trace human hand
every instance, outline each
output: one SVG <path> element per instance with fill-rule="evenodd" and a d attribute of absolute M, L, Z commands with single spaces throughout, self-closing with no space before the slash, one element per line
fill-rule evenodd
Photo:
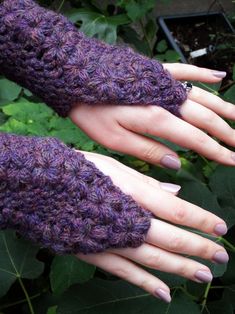
<path fill-rule="evenodd" d="M 165 283 L 136 264 L 144 265 L 151 268 L 170 273 L 173 273 L 197 282 L 210 282 L 212 279 L 212 275 L 208 267 L 181 254 L 196 256 L 221 263 L 226 263 L 228 260 L 228 256 L 224 248 L 218 244 L 201 236 L 174 226 L 166 222 L 153 218 L 144 244 L 136 248 L 113 249 L 109 249 L 104 252 L 85 255 L 80 253 L 75 255 L 80 259 L 95 265 L 145 290 L 151 294 L 161 298 L 167 302 L 171 300 L 169 287 Z M 169 192 L 177 193 L 180 187 L 170 184 L 162 183 L 150 177 L 145 176 L 109 157 L 100 155 L 94 153 L 82 152 L 88 160 L 92 162 L 105 174 L 110 176 L 114 184 L 118 186 L 124 193 L 131 195 L 136 202 L 146 209 L 150 211 L 156 216 L 172 223 L 191 227 L 214 236 L 225 234 L 227 230 L 225 222 L 220 218 L 213 214 L 199 207 L 181 199 Z"/>
<path fill-rule="evenodd" d="M 94 140 L 103 145 L 111 149 L 135 156 L 138 158 L 154 164 L 158 164 L 169 168 L 180 169 L 180 161 L 176 153 L 169 148 L 153 139 L 147 138 L 144 134 L 153 135 L 170 141 L 179 145 L 193 150 L 209 159 L 213 160 L 226 165 L 235 165 L 235 154 L 221 145 L 210 136 L 215 137 L 227 144 L 233 146 L 235 145 L 235 140 L 234 131 L 221 117 L 235 120 L 235 108 L 233 104 L 224 101 L 220 98 L 200 88 L 194 86 L 188 95 L 188 99 L 183 104 L 180 109 L 183 120 L 177 117 L 160 107 L 151 105 L 147 106 L 111 106 L 103 106 L 101 105 L 91 106 L 83 104 L 79 104 L 72 109 L 69 115 L 72 121 Z M 175 63 L 176 64 L 164 64 L 164 66 L 172 75 L 176 80 L 187 80 L 214 83 L 221 81 L 224 72 L 218 73 L 209 69 L 199 68 L 195 66 Z M 211 136 L 207 135 L 207 131 Z"/>

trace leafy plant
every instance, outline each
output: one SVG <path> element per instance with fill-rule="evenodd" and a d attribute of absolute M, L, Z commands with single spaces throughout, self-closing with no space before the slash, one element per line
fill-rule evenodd
<path fill-rule="evenodd" d="M 167 283 L 171 289 L 172 301 L 169 306 L 138 288 L 100 269 L 79 260 L 74 255 L 54 256 L 47 250 L 34 245 L 10 230 L 0 230 L 0 312 L 5 314 L 12 313 L 59 314 L 80 313 L 85 314 L 125 313 L 141 313 L 150 314 L 177 313 L 184 314 L 208 313 L 217 314 L 222 312 L 232 314 L 235 308 L 235 245 L 234 241 L 235 221 L 235 168 L 222 166 L 210 161 L 191 151 L 164 141 L 179 153 L 183 167 L 177 173 L 148 164 L 133 157 L 123 155 L 106 149 L 94 142 L 80 130 L 68 119 L 63 119 L 28 91 L 2 77 L 0 81 L 0 131 L 26 135 L 47 136 L 55 136 L 70 146 L 84 150 L 93 151 L 112 156 L 125 164 L 159 180 L 174 182 L 182 185 L 181 197 L 200 206 L 222 217 L 227 223 L 230 229 L 226 236 L 217 238 L 194 231 L 223 245 L 229 253 L 230 259 L 227 265 L 212 264 L 203 260 L 213 272 L 214 278 L 211 284 L 198 284 L 184 278 L 144 267 L 148 271 Z M 68 1 L 44 0 L 40 3 L 65 14 L 72 22 L 89 36 L 97 37 L 109 43 L 125 42 L 141 53 L 165 62 L 175 62 L 179 60 L 177 54 L 173 51 L 169 50 L 165 41 L 157 42 L 156 34 L 157 28 L 153 11 L 156 1 L 130 0 L 132 1 L 120 0 L 115 2 L 107 0 L 102 2 L 94 0 L 84 1 L 74 0 Z M 235 89 L 233 84 L 222 96 L 235 104 Z M 218 86 L 201 84 L 202 87 L 218 95 Z"/>

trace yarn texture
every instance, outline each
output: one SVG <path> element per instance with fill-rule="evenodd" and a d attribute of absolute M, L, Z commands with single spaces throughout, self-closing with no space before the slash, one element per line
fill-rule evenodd
<path fill-rule="evenodd" d="M 156 60 L 150 59 L 135 52 L 131 48 L 118 45 L 109 45 L 94 38 L 88 38 L 80 31 L 65 16 L 39 6 L 34 0 L 4 0 L 0 6 L 0 72 L 10 79 L 27 88 L 55 110 L 59 115 L 64 117 L 68 115 L 71 108 L 79 103 L 95 104 L 140 105 L 156 105 L 161 106 L 176 115 L 180 116 L 179 107 L 187 98 L 186 90 L 180 82 L 173 79 L 169 72 L 163 69 L 163 65 Z"/>
<path fill-rule="evenodd" d="M 56 138 L 16 135 L 5 133 L 0 133 L 0 229 L 10 228 L 16 230 L 23 236 L 34 242 L 50 249 L 57 254 L 75 254 L 80 252 L 85 254 L 101 252 L 108 248 L 137 247 L 143 243 L 151 222 L 152 213 L 142 208 L 129 196 L 125 194 L 116 186 L 112 182 L 110 178 L 97 169 L 93 163 L 85 159 L 84 155 L 69 147 Z"/>

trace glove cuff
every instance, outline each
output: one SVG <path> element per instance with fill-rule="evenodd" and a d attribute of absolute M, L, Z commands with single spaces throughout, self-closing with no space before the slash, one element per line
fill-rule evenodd
<path fill-rule="evenodd" d="M 150 59 L 135 52 L 130 48 L 122 46 L 112 46 L 93 38 L 88 38 L 80 31 L 65 16 L 39 6 L 33 0 L 5 0 L 0 7 L 0 71 L 8 78 L 27 88 L 55 110 L 61 116 L 66 117 L 72 107 L 79 103 L 96 104 L 139 105 L 158 105 L 179 116 L 179 106 L 186 100 L 187 94 L 185 89 L 179 81 L 174 80 L 157 60 Z"/>

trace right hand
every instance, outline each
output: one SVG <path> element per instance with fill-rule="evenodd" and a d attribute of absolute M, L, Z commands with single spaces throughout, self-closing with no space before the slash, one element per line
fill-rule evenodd
<path fill-rule="evenodd" d="M 163 289 L 162 299 L 170 303 L 170 289 L 165 283 L 132 262 L 133 261 L 151 268 L 170 273 L 176 274 L 196 282 L 201 282 L 194 276 L 198 272 L 204 275 L 204 282 L 209 282 L 213 279 L 209 267 L 180 254 L 185 254 L 200 257 L 214 262 L 213 258 L 218 251 L 220 255 L 220 262 L 226 263 L 228 260 L 228 256 L 224 248 L 218 244 L 201 236 L 177 227 L 157 219 L 151 219 L 151 225 L 146 237 L 145 243 L 136 248 L 109 249 L 102 253 L 88 254 L 75 254 L 79 259 L 95 265 L 145 290 L 151 294 L 158 297 L 155 293 L 156 289 Z M 212 213 L 179 198 L 175 195 L 180 186 L 162 183 L 150 177 L 143 175 L 111 158 L 93 153 L 82 152 L 88 160 L 92 162 L 105 174 L 110 176 L 114 184 L 120 188 L 123 192 L 132 196 L 134 200 L 144 208 L 151 211 L 155 216 L 176 224 L 182 225 L 194 228 L 214 236 L 225 234 L 227 230 L 226 224 L 223 220 Z M 225 228 L 220 233 L 216 233 L 214 228 L 218 224 Z"/>

